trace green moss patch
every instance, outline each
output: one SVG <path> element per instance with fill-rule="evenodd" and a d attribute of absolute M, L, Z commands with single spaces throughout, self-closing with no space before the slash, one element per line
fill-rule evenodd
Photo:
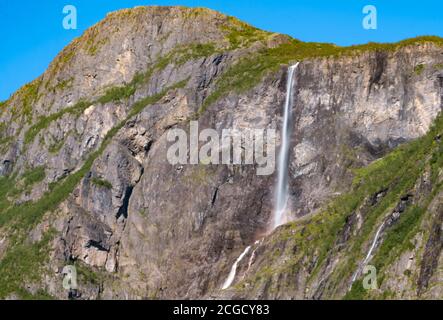
<path fill-rule="evenodd" d="M 4 299 L 13 292 L 22 299 L 47 299 L 52 297 L 40 289 L 35 295 L 29 293 L 24 287 L 27 284 L 35 284 L 40 282 L 45 272 L 44 265 L 49 259 L 50 247 L 50 243 L 54 236 L 55 231 L 51 230 L 46 233 L 41 241 L 31 244 L 27 243 L 20 244 L 16 244 L 9 249 L 5 255 L 0 261 L 0 298 Z"/>
<path fill-rule="evenodd" d="M 42 181 L 45 177 L 45 168 L 44 166 L 40 166 L 33 169 L 26 171 L 22 176 L 25 186 L 29 186 Z"/>
<path fill-rule="evenodd" d="M 112 189 L 112 183 L 107 180 L 95 177 L 91 179 L 91 183 L 94 185 L 108 189 Z"/>
<path fill-rule="evenodd" d="M 422 74 L 425 68 L 425 65 L 424 64 L 420 64 L 414 67 L 414 73 L 419 76 L 420 75 Z"/>
<path fill-rule="evenodd" d="M 68 114 L 72 114 L 78 117 L 85 109 L 89 107 L 92 103 L 87 101 L 78 101 L 74 106 L 66 108 L 56 113 L 52 114 L 48 116 L 43 116 L 39 118 L 37 122 L 28 129 L 24 136 L 24 140 L 25 144 L 31 143 L 40 131 L 47 128 L 52 122 L 60 119 L 64 116 Z"/>

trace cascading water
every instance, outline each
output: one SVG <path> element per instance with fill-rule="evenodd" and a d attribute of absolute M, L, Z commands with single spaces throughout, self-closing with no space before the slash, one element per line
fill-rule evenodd
<path fill-rule="evenodd" d="M 226 289 L 231 286 L 232 283 L 235 277 L 236 273 L 237 266 L 238 264 L 248 252 L 250 250 L 251 246 L 248 246 L 243 252 L 236 260 L 231 268 L 230 272 L 222 287 L 222 290 Z"/>
<path fill-rule="evenodd" d="M 378 229 L 374 237 L 373 241 L 369 250 L 362 264 L 360 265 L 359 266 L 353 276 L 351 283 L 351 288 L 352 286 L 352 285 L 360 274 L 361 268 L 364 268 L 366 264 L 367 264 L 371 257 L 372 253 L 376 246 L 380 236 L 380 234 L 384 226 L 385 222 L 383 222 Z"/>
<path fill-rule="evenodd" d="M 284 114 L 281 137 L 281 144 L 278 163 L 278 176 L 276 192 L 276 202 L 272 224 L 272 230 L 284 223 L 285 213 L 289 196 L 288 195 L 288 176 L 289 154 L 290 140 L 292 124 L 292 90 L 294 74 L 299 64 L 298 62 L 294 65 L 289 67 L 286 91 L 286 96 L 284 108 Z"/>
<path fill-rule="evenodd" d="M 255 249 L 252 252 L 249 260 L 247 269 L 245 274 L 247 274 L 249 271 L 251 267 L 253 262 L 254 262 L 256 252 L 263 239 L 255 241 L 254 245 L 256 245 Z"/>
<path fill-rule="evenodd" d="M 292 90 L 294 73 L 299 63 L 298 62 L 294 65 L 289 67 L 288 72 L 286 95 L 284 109 L 284 118 L 282 128 L 282 139 L 279 157 L 278 168 L 278 175 L 276 197 L 276 205 L 273 218 L 271 231 L 285 222 L 284 218 L 288 199 L 288 174 L 289 150 L 292 122 Z M 241 254 L 234 263 L 227 278 L 222 287 L 222 291 L 230 287 L 235 278 L 238 264 L 250 250 L 252 246 L 248 246 Z M 255 248 L 249 260 L 247 272 L 251 266 L 257 248 Z M 262 240 L 255 242 L 255 245 L 259 246 Z"/>

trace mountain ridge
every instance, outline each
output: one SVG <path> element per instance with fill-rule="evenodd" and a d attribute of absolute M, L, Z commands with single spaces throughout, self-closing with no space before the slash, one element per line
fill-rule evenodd
<path fill-rule="evenodd" d="M 428 37 L 406 40 L 395 45 L 373 44 L 344 48 L 328 44 L 304 43 L 284 35 L 265 32 L 211 10 L 170 7 L 144 7 L 112 13 L 63 50 L 43 75 L 24 87 L 2 105 L 0 132 L 0 256 L 0 298 L 67 297 L 61 285 L 61 270 L 65 264 L 75 264 L 79 270 L 83 298 L 200 298 L 204 297 L 291 298 L 394 297 L 418 297 L 417 282 L 421 297 L 441 297 L 437 266 L 441 265 L 441 249 L 438 245 L 438 201 L 432 210 L 422 204 L 426 197 L 438 199 L 440 179 L 439 118 L 443 90 L 438 78 L 443 69 L 442 38 Z M 305 216 L 307 227 L 296 222 L 282 227 L 251 250 L 230 289 L 220 290 L 232 263 L 267 227 L 273 204 L 273 177 L 256 177 L 254 168 L 243 166 L 199 166 L 182 168 L 165 163 L 167 128 L 186 128 L 187 120 L 196 119 L 202 127 L 254 127 L 278 129 L 288 63 L 300 60 L 294 108 L 296 114 L 290 170 L 290 186 L 294 218 Z M 397 257 L 386 255 L 386 248 L 404 247 L 404 242 L 392 236 L 391 229 L 383 230 L 380 250 L 394 262 L 378 266 L 388 279 L 393 279 L 391 265 L 404 270 L 401 290 L 390 280 L 374 293 L 366 293 L 356 284 L 348 294 L 349 280 L 380 220 L 398 206 L 413 223 L 422 234 L 413 251 L 419 267 L 413 267 Z M 338 192 L 343 194 L 343 204 L 333 204 L 333 216 L 321 212 Z M 405 222 L 394 218 L 391 226 L 403 232 Z M 314 241 L 294 257 L 290 249 L 304 247 L 310 238 Z M 394 171 L 400 166 L 407 182 L 397 183 L 403 177 Z M 424 164 L 414 168 L 414 160 Z M 428 149 L 416 146 L 422 142 Z"/>
<path fill-rule="evenodd" d="M 211 14 L 221 18 L 227 22 L 232 21 L 241 25 L 250 30 L 260 30 L 248 24 L 243 22 L 234 17 L 223 14 L 215 10 L 201 7 L 196 8 L 181 6 L 139 6 L 129 9 L 121 9 L 108 13 L 105 18 L 87 29 L 83 34 L 70 42 L 53 60 L 43 74 L 30 82 L 24 85 L 14 92 L 11 97 L 1 102 L 0 106 L 5 104 L 17 93 L 25 90 L 25 88 L 44 76 L 46 72 L 56 69 L 64 62 L 71 60 L 72 51 L 81 41 L 91 46 L 87 50 L 94 52 L 98 49 L 92 45 L 91 41 L 92 36 L 100 26 L 102 26 L 107 22 L 112 22 L 112 19 L 124 17 L 129 17 L 134 14 L 140 14 L 149 10 L 153 10 L 153 14 L 163 10 L 172 9 L 178 9 L 188 11 L 189 16 L 193 14 L 197 15 L 206 13 Z M 331 51 L 325 53 L 321 52 L 313 53 L 309 58 L 333 56 L 343 54 L 348 54 L 371 51 L 372 50 L 394 50 L 406 46 L 427 43 L 433 43 L 437 45 L 443 45 L 443 38 L 431 35 L 424 35 L 406 39 L 396 42 L 389 42 L 385 43 L 371 42 L 364 44 L 345 46 L 339 46 L 333 43 L 311 42 L 304 42 L 284 34 L 272 32 L 262 31 L 269 35 L 282 36 L 291 41 L 316 46 L 321 45 L 330 46 Z"/>

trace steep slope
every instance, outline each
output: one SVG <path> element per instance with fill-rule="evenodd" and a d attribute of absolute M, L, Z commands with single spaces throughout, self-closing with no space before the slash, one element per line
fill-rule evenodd
<path fill-rule="evenodd" d="M 443 130 L 443 120 L 440 115 L 429 133 L 421 138 L 398 148 L 390 154 L 366 167 L 356 170 L 352 191 L 334 198 L 319 214 L 284 225 L 252 248 L 255 252 L 248 264 L 241 266 L 243 279 L 228 293 L 236 297 L 320 299 L 327 298 L 438 298 L 442 296 L 441 252 L 443 244 L 441 230 L 443 221 L 442 200 L 442 163 L 443 159 L 441 137 Z M 373 290 L 363 290 L 362 271 L 365 264 L 375 266 L 377 274 L 377 288 Z"/>
<path fill-rule="evenodd" d="M 443 39 L 432 37 L 418 38 L 391 45 L 374 44 L 345 48 L 327 44 L 305 43 L 280 35 L 262 31 L 211 10 L 176 7 L 140 7 L 112 13 L 63 50 L 42 76 L 25 86 L 0 107 L 0 298 L 68 297 L 62 286 L 62 267 L 69 264 L 77 265 L 81 298 L 196 298 L 206 297 L 341 298 L 347 294 L 351 277 L 364 258 L 372 237 L 385 219 L 390 219 L 381 231 L 373 260 L 383 278 L 379 292 L 367 294 L 356 281 L 348 296 L 441 297 L 441 209 L 439 205 L 440 183 L 440 122 L 425 136 L 442 107 Z M 274 176 L 257 176 L 255 165 L 170 165 L 166 158 L 168 129 L 177 128 L 189 129 L 189 120 L 198 120 L 199 128 L 214 128 L 220 133 L 223 128 L 278 128 L 285 92 L 287 64 L 301 60 L 296 76 L 290 183 L 293 218 L 308 216 L 282 227 L 256 245 L 242 261 L 233 288 L 220 290 L 231 266 L 246 246 L 262 238 L 272 213 Z M 413 142 L 391 151 L 400 144 L 419 138 Z M 412 255 L 414 263 L 406 263 Z"/>

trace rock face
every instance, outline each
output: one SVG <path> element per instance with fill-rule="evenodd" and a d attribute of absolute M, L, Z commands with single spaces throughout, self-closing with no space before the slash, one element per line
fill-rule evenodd
<path fill-rule="evenodd" d="M 421 38 L 390 46 L 341 48 L 328 45 L 318 49 L 281 35 L 264 32 L 211 10 L 176 7 L 141 7 L 112 13 L 64 49 L 42 76 L 24 87 L 0 106 L 0 276 L 0 298 L 40 296 L 69 297 L 62 285 L 64 265 L 75 264 L 79 274 L 79 299 L 202 298 L 339 298 L 346 297 L 441 298 L 441 247 L 440 135 L 438 124 L 429 132 L 443 105 L 443 40 L 436 38 Z M 293 112 L 295 116 L 290 158 L 290 203 L 292 222 L 268 234 L 274 201 L 275 175 L 256 175 L 257 165 L 169 164 L 166 155 L 171 143 L 166 137 L 170 129 L 180 128 L 189 133 L 189 121 L 196 120 L 200 129 L 213 128 L 221 135 L 224 128 L 279 129 L 285 94 L 287 65 L 301 60 L 294 83 Z M 359 289 L 360 275 L 353 285 L 352 274 L 364 267 L 365 255 L 378 228 L 381 232 L 371 256 L 381 274 L 379 289 L 366 293 Z M 220 290 L 232 264 L 247 245 L 253 245 L 239 265 L 234 287 Z M 21 274 L 12 278 L 18 264 Z M 395 235 L 408 235 L 398 240 Z"/>
<path fill-rule="evenodd" d="M 294 145 L 291 168 L 292 172 L 292 188 L 294 195 L 294 210 L 297 215 L 304 215 L 316 210 L 323 199 L 337 192 L 342 192 L 348 178 L 348 170 L 350 163 L 358 166 L 365 165 L 383 156 L 391 149 L 404 142 L 424 135 L 441 109 L 439 74 L 438 68 L 420 72 L 420 66 L 434 66 L 438 65 L 442 55 L 441 49 L 434 50 L 433 45 L 426 44 L 422 46 L 407 47 L 393 52 L 374 52 L 342 59 L 319 59 L 303 62 L 298 72 L 297 88 L 298 92 L 293 112 L 298 116 L 293 139 Z"/>

